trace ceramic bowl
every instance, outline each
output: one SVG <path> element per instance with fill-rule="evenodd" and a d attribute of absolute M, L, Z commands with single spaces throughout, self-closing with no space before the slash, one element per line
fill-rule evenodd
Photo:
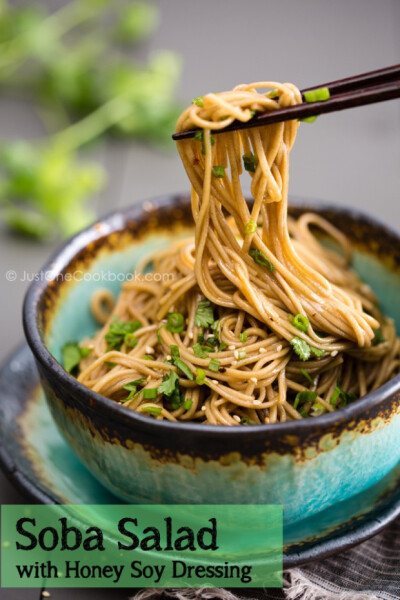
<path fill-rule="evenodd" d="M 194 233 L 188 197 L 170 196 L 113 213 L 69 240 L 45 266 L 28 291 L 24 307 L 24 323 L 27 340 L 35 357 L 50 410 L 60 431 L 83 463 L 109 490 L 122 499 L 134 503 L 258 503 L 283 504 L 286 526 L 312 517 L 332 506 L 356 496 L 394 473 L 400 460 L 400 377 L 396 377 L 374 392 L 342 409 L 313 419 L 269 425 L 230 427 L 160 421 L 138 414 L 84 387 L 63 369 L 59 361 L 63 344 L 92 335 L 97 327 L 89 309 L 89 299 L 94 290 L 105 286 L 117 295 L 123 277 L 134 270 L 139 260 L 153 250 L 166 247 L 174 239 Z M 299 202 L 292 205 L 291 212 L 295 215 L 310 209 L 318 212 L 351 238 L 355 248 L 353 263 L 360 275 L 377 293 L 384 311 L 400 324 L 400 237 L 371 218 L 344 208 L 334 208 L 318 203 Z"/>

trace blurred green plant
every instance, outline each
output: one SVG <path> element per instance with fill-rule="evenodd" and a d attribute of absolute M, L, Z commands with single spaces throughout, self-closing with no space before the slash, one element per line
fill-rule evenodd
<path fill-rule="evenodd" d="M 0 148 L 0 206 L 4 222 L 14 231 L 40 239 L 71 234 L 86 225 L 94 216 L 87 206 L 87 200 L 104 186 L 107 176 L 98 164 L 81 162 L 78 151 L 107 133 L 157 142 L 168 142 L 179 111 L 174 97 L 180 71 L 180 61 L 178 55 L 162 50 L 150 58 L 145 66 L 134 65 L 122 47 L 140 42 L 153 32 L 159 21 L 158 9 L 147 2 L 119 0 L 73 0 L 50 15 L 37 5 L 15 7 L 0 1 L 0 89 L 33 98 L 46 126 L 52 131 L 49 137 L 32 142 L 23 141 L 3 143 Z"/>

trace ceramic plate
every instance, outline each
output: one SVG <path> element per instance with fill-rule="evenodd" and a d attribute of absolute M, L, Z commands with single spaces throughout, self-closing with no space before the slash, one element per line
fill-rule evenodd
<path fill-rule="evenodd" d="M 29 349 L 25 344 L 7 360 L 0 371 L 0 463 L 7 476 L 29 499 L 43 503 L 90 504 L 105 504 L 122 503 L 99 483 L 80 462 L 61 436 L 52 420 L 39 381 L 34 361 Z M 284 562 L 286 568 L 316 560 L 347 549 L 376 534 L 400 514 L 400 469 L 365 492 L 320 513 L 319 517 L 320 535 L 310 539 L 311 523 L 306 519 L 284 530 L 285 551 Z"/>

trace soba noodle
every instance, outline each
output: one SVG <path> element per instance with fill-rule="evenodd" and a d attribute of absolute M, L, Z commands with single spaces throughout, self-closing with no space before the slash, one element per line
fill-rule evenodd
<path fill-rule="evenodd" d="M 289 153 L 297 134 L 298 120 L 256 128 L 211 135 L 210 130 L 223 129 L 236 119 L 246 122 L 258 111 L 272 110 L 301 102 L 300 91 L 293 85 L 274 82 L 261 82 L 238 86 L 232 91 L 200 97 L 180 115 L 176 131 L 197 127 L 202 129 L 196 137 L 178 142 L 178 149 L 192 185 L 192 208 L 196 238 L 177 241 L 167 249 L 153 254 L 141 267 L 143 271 L 150 267 L 159 277 L 126 282 L 114 307 L 108 291 L 98 291 L 90 304 L 102 327 L 93 338 L 80 343 L 91 352 L 79 362 L 79 380 L 92 390 L 124 404 L 127 408 L 162 419 L 230 425 L 279 422 L 316 416 L 338 409 L 380 386 L 400 370 L 400 343 L 391 320 L 382 316 L 375 296 L 350 267 L 351 247 L 345 236 L 317 214 L 305 213 L 295 221 L 287 216 Z M 318 230 L 335 241 L 342 251 L 341 255 L 320 244 L 315 234 Z M 253 204 L 249 206 L 243 194 L 241 175 L 246 172 L 250 175 Z"/>

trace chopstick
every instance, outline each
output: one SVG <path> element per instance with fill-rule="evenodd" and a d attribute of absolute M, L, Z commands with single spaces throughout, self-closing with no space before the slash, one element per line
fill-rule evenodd
<path fill-rule="evenodd" d="M 301 90 L 302 95 L 307 91 L 318 89 L 324 87 L 329 88 L 330 99 L 317 102 L 306 102 L 293 106 L 264 113 L 260 113 L 247 122 L 235 121 L 230 125 L 221 130 L 213 130 L 214 135 L 220 133 L 256 127 L 293 119 L 302 119 L 356 107 L 394 99 L 400 97 L 400 64 L 393 66 L 322 84 Z M 176 141 L 193 137 L 199 129 L 192 129 L 174 134 L 172 138 Z"/>

